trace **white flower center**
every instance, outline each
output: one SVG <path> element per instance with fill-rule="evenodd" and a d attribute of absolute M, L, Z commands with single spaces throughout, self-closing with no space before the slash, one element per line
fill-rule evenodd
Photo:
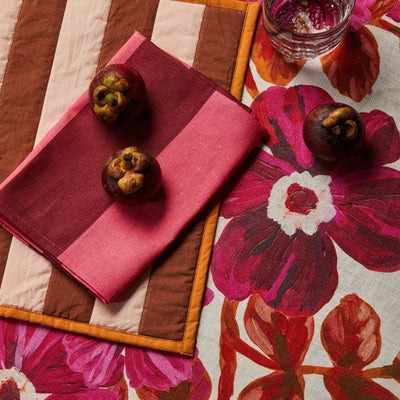
<path fill-rule="evenodd" d="M 300 173 L 296 171 L 289 176 L 285 176 L 279 179 L 274 185 L 271 191 L 268 205 L 267 214 L 269 218 L 279 223 L 283 231 L 290 236 L 294 234 L 298 228 L 310 236 L 318 230 L 318 225 L 322 222 L 328 222 L 334 217 L 336 213 L 329 187 L 331 181 L 331 177 L 326 175 L 319 175 L 312 177 L 308 171 Z"/>
<path fill-rule="evenodd" d="M 19 394 L 19 398 L 22 400 L 42 400 L 48 396 L 48 394 L 37 394 L 35 388 L 26 376 L 14 367 L 10 369 L 0 369 L 0 393 L 7 393 L 11 395 L 14 391 Z"/>

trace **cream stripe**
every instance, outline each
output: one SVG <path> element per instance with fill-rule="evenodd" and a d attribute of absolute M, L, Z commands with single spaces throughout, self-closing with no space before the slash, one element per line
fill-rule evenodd
<path fill-rule="evenodd" d="M 44 300 L 51 271 L 50 263 L 40 255 L 15 238 L 13 238 L 11 244 L 0 291 L 0 304 L 19 307 L 39 312 L 43 309 Z"/>
<path fill-rule="evenodd" d="M 67 4 L 56 51 L 53 66 L 50 77 L 36 139 L 36 144 L 55 124 L 69 107 L 88 87 L 91 79 L 95 75 L 105 29 L 112 0 L 83 1 L 79 0 L 69 0 Z"/>
<path fill-rule="evenodd" d="M 7 64 L 8 57 L 10 50 L 13 38 L 15 27 L 18 20 L 19 12 L 22 4 L 22 0 L 3 0 L 1 4 L 0 13 L 0 90 L 2 85 Z"/>
<path fill-rule="evenodd" d="M 86 88 L 97 67 L 97 63 L 100 52 L 111 0 L 99 0 L 92 2 L 83 2 L 79 0 L 69 0 L 67 3 L 59 36 L 52 69 L 49 80 L 42 112 L 35 144 L 37 144 L 47 131 L 53 126 L 66 110 Z M 51 274 L 51 263 L 17 240 L 13 238 L 0 291 L 0 303 L 28 309 L 39 312 L 43 310 L 47 287 Z M 26 295 L 29 290 L 30 295 Z M 29 299 L 29 303 L 25 302 Z"/>
<path fill-rule="evenodd" d="M 205 8 L 205 5 L 195 4 L 191 4 L 167 0 L 160 0 L 151 39 L 154 43 L 165 51 L 171 53 L 182 61 L 192 66 L 194 61 L 198 38 Z"/>
<path fill-rule="evenodd" d="M 90 324 L 98 325 L 109 328 L 120 330 L 129 333 L 138 334 L 139 330 L 142 312 L 150 275 L 150 267 L 137 282 L 124 293 L 120 301 L 117 301 L 106 305 L 96 299 L 95 303 L 90 321 Z"/>

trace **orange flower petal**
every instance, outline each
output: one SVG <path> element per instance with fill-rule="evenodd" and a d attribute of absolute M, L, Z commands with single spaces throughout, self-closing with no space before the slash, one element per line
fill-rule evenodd
<path fill-rule="evenodd" d="M 273 84 L 281 86 L 285 86 L 296 76 L 307 61 L 290 60 L 275 50 L 268 39 L 264 29 L 263 25 L 259 25 L 256 32 L 251 54 L 251 58 L 256 68 L 258 75 L 264 80 Z"/>

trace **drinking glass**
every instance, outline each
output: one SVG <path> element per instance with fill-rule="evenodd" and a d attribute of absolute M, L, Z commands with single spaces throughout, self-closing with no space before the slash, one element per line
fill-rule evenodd
<path fill-rule="evenodd" d="M 355 0 L 264 0 L 263 7 L 263 21 L 264 27 L 272 45 L 281 53 L 291 59 L 309 59 L 326 54 L 334 49 L 341 41 L 346 31 L 354 6 Z"/>

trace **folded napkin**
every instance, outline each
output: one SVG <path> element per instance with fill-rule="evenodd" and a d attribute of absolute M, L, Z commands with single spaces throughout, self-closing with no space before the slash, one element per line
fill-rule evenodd
<path fill-rule="evenodd" d="M 148 91 L 148 107 L 143 118 L 117 126 L 105 124 L 94 116 L 84 93 L 24 161 L 0 186 L 0 222 L 6 229 L 78 280 L 105 304 L 111 302 L 140 275 L 202 209 L 265 133 L 249 109 L 238 102 L 226 92 L 194 70 L 160 49 L 136 31 L 109 63 L 126 63 L 139 71 L 145 80 Z M 140 206 L 129 206 L 112 201 L 102 188 L 100 177 L 103 164 L 112 153 L 131 144 L 142 148 L 156 156 L 160 164 L 163 176 L 162 190 L 155 200 Z"/>

